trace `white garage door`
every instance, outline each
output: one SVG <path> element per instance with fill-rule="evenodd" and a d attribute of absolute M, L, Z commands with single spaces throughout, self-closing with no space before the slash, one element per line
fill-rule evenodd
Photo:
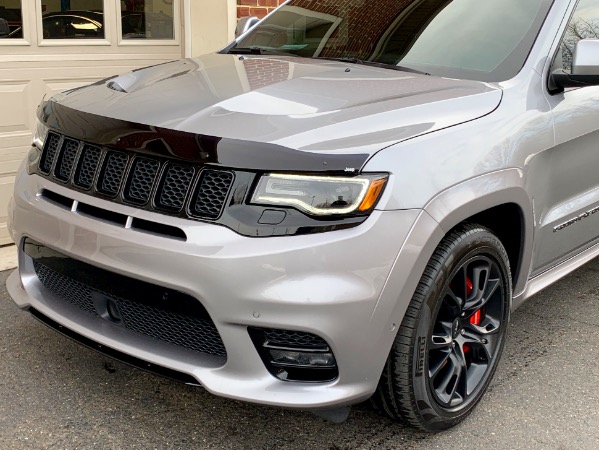
<path fill-rule="evenodd" d="M 0 245 L 11 242 L 6 229 L 7 204 L 12 192 L 15 172 L 31 145 L 37 106 L 45 95 L 76 87 L 137 68 L 180 58 L 183 54 L 181 35 L 181 0 L 0 0 Z"/>

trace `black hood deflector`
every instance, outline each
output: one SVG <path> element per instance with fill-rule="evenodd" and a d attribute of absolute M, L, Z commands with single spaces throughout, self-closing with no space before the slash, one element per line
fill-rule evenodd
<path fill-rule="evenodd" d="M 259 171 L 330 172 L 354 173 L 359 171 L 371 155 L 367 154 L 324 154 L 297 150 L 273 144 L 253 142 L 192 133 L 105 117 L 72 109 L 51 100 L 44 103 L 38 111 L 38 117 L 49 128 L 65 135 L 94 144 L 116 149 L 127 150 L 177 159 L 197 164 L 215 164 L 225 167 Z"/>

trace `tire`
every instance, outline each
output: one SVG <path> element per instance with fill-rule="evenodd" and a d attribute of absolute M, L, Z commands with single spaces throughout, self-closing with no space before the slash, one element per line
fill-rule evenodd
<path fill-rule="evenodd" d="M 450 428 L 466 418 L 483 396 L 495 372 L 504 344 L 509 321 L 512 290 L 508 256 L 500 240 L 487 228 L 477 225 L 465 224 L 451 231 L 438 246 L 426 268 L 404 317 L 386 363 L 376 391 L 372 398 L 374 405 L 393 419 L 403 421 L 419 429 L 433 432 Z"/>

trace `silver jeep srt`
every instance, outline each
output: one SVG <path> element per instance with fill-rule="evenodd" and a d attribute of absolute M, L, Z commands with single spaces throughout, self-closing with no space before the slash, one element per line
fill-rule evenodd
<path fill-rule="evenodd" d="M 6 283 L 15 303 L 49 326 L 82 343 L 124 361 L 234 399 L 315 411 L 332 419 L 342 420 L 352 404 L 368 399 L 389 416 L 432 431 L 450 427 L 466 417 L 482 397 L 495 372 L 506 337 L 510 313 L 527 298 L 599 254 L 599 39 L 599 0 L 290 0 L 219 53 L 143 69 L 58 95 L 39 106 L 36 140 L 18 175 L 8 223 L 19 250 L 19 268 Z"/>

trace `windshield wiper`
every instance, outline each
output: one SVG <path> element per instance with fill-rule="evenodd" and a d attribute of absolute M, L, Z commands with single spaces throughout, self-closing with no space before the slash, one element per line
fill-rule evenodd
<path fill-rule="evenodd" d="M 234 47 L 230 49 L 225 53 L 231 54 L 235 54 L 264 55 L 277 55 L 294 56 L 298 56 L 288 52 L 280 51 L 273 49 L 267 49 L 259 47 Z"/>
<path fill-rule="evenodd" d="M 380 62 L 364 60 L 348 57 L 315 57 L 315 59 L 320 59 L 336 61 L 348 63 L 353 64 L 365 65 L 384 68 L 425 75 L 430 75 L 430 73 L 407 67 L 398 65 L 394 65 Z"/>

